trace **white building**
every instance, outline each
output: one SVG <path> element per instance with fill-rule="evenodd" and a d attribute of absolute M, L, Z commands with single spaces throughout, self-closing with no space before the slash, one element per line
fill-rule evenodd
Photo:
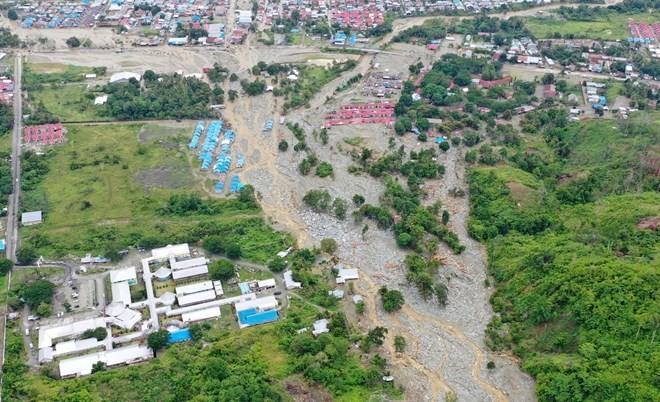
<path fill-rule="evenodd" d="M 182 322 L 186 323 L 204 320 L 213 318 L 217 318 L 221 316 L 220 307 L 213 307 L 204 309 L 182 314 Z"/>
<path fill-rule="evenodd" d="M 346 269 L 340 268 L 337 275 L 336 282 L 338 284 L 342 284 L 349 280 L 355 280 L 359 279 L 359 274 L 357 269 Z"/>
<path fill-rule="evenodd" d="M 193 268 L 176 270 L 172 272 L 172 277 L 175 281 L 204 275 L 208 274 L 208 268 L 207 264 L 202 266 L 195 267 Z"/>
<path fill-rule="evenodd" d="M 238 312 L 254 308 L 259 312 L 275 309 L 278 307 L 278 303 L 277 299 L 273 296 L 266 296 L 268 297 L 259 298 L 252 300 L 241 302 L 235 304 L 236 311 Z"/>
<path fill-rule="evenodd" d="M 42 211 L 34 211 L 32 212 L 26 212 L 22 214 L 21 218 L 21 222 L 23 226 L 27 226 L 41 223 L 43 222 L 42 218 Z"/>
<path fill-rule="evenodd" d="M 292 289 L 301 288 L 303 283 L 294 281 L 292 274 L 293 276 L 292 270 L 288 270 L 283 273 L 283 276 L 286 290 L 290 290 Z"/>
<path fill-rule="evenodd" d="M 210 289 L 212 290 L 208 290 L 191 294 L 177 296 L 178 304 L 181 307 L 213 300 L 216 298 L 216 293 L 214 289 Z"/>
<path fill-rule="evenodd" d="M 108 351 L 97 352 L 60 361 L 59 366 L 60 376 L 64 378 L 71 377 L 77 377 L 91 374 L 93 365 L 100 361 L 110 367 L 125 364 L 130 364 L 148 360 L 153 356 L 153 352 L 147 346 L 136 345 L 129 346 Z"/>
<path fill-rule="evenodd" d="M 110 277 L 111 283 L 123 282 L 126 281 L 130 285 L 137 284 L 137 276 L 135 267 L 128 267 L 121 269 L 117 269 L 110 271 Z"/>
<path fill-rule="evenodd" d="M 177 296 L 182 296 L 196 293 L 204 291 L 213 290 L 214 288 L 212 281 L 203 281 L 205 282 L 200 282 L 187 285 L 177 286 L 175 288 L 175 292 Z"/>
<path fill-rule="evenodd" d="M 170 257 L 174 257 L 189 256 L 190 252 L 188 244 L 183 244 L 173 245 L 169 245 L 165 247 L 153 249 L 152 252 L 152 257 L 156 259 L 169 259 Z"/>
<path fill-rule="evenodd" d="M 321 334 L 328 333 L 329 331 L 328 326 L 327 328 L 328 323 L 329 323 L 327 319 L 321 319 L 313 323 L 313 328 L 312 333 L 315 337 Z"/>

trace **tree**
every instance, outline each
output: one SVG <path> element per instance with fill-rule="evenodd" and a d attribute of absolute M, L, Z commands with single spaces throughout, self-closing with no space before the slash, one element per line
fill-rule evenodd
<path fill-rule="evenodd" d="M 406 340 L 403 336 L 397 335 L 394 339 L 394 343 L 395 351 L 398 353 L 402 353 L 405 351 L 406 345 Z"/>
<path fill-rule="evenodd" d="M 268 267 L 271 271 L 275 272 L 279 272 L 283 271 L 287 268 L 287 264 L 284 259 L 279 257 L 276 257 L 268 261 Z"/>
<path fill-rule="evenodd" d="M 237 91 L 232 89 L 228 91 L 228 98 L 230 102 L 232 102 L 238 98 L 238 93 Z"/>
<path fill-rule="evenodd" d="M 471 82 L 472 79 L 467 70 L 462 70 L 455 76 L 454 81 L 454 83 L 459 86 L 463 87 L 464 86 L 468 86 L 472 81 Z"/>
<path fill-rule="evenodd" d="M 234 73 L 232 73 L 229 77 L 230 82 L 233 82 L 238 81 L 239 77 Z"/>
<path fill-rule="evenodd" d="M 442 283 L 439 283 L 434 286 L 434 291 L 438 301 L 441 306 L 446 306 L 448 297 L 448 290 L 446 285 Z"/>
<path fill-rule="evenodd" d="M 52 309 L 50 305 L 46 303 L 42 302 L 37 308 L 36 312 L 39 317 L 48 317 L 52 315 Z"/>
<path fill-rule="evenodd" d="M 360 315 L 363 315 L 365 311 L 366 307 L 366 303 L 365 305 L 364 301 L 359 301 L 356 305 L 356 313 Z"/>
<path fill-rule="evenodd" d="M 100 341 L 104 340 L 107 336 L 107 331 L 105 327 L 98 327 L 96 328 L 87 330 L 82 333 L 81 336 L 82 339 L 96 338 L 99 342 Z"/>
<path fill-rule="evenodd" d="M 152 70 L 146 70 L 143 75 L 143 78 L 145 82 L 150 82 L 157 81 L 159 77 L 157 73 L 156 73 Z"/>
<path fill-rule="evenodd" d="M 333 254 L 337 249 L 337 243 L 334 239 L 330 238 L 325 238 L 321 240 L 320 245 L 322 251 L 328 254 Z"/>
<path fill-rule="evenodd" d="M 403 135 L 406 131 L 405 127 L 402 121 L 398 119 L 394 126 L 395 132 L 399 135 Z"/>
<path fill-rule="evenodd" d="M 88 37 L 81 42 L 81 46 L 86 48 L 90 48 L 92 46 L 93 42 Z"/>
<path fill-rule="evenodd" d="M 450 149 L 450 145 L 448 141 L 444 141 L 440 143 L 439 144 L 439 149 L 440 149 L 445 152 L 449 150 Z"/>
<path fill-rule="evenodd" d="M 225 253 L 227 245 L 226 241 L 224 237 L 219 235 L 213 235 L 205 238 L 203 242 L 204 248 L 212 253 L 216 254 L 220 254 Z"/>
<path fill-rule="evenodd" d="M 37 254 L 34 248 L 26 245 L 19 249 L 16 254 L 16 258 L 19 264 L 28 265 L 34 262 L 37 258 Z"/>
<path fill-rule="evenodd" d="M 444 210 L 442 214 L 442 223 L 446 225 L 448 222 L 450 218 L 450 215 L 448 211 L 446 210 Z"/>
<path fill-rule="evenodd" d="M 364 196 L 357 194 L 355 194 L 352 198 L 354 205 L 358 207 L 364 204 L 365 200 Z"/>
<path fill-rule="evenodd" d="M 158 351 L 166 347 L 169 341 L 169 335 L 170 337 L 169 331 L 165 330 L 160 330 L 149 335 L 147 339 L 147 343 L 148 347 L 152 349 L 154 353 L 154 357 L 156 357 Z"/>
<path fill-rule="evenodd" d="M 235 267 L 234 263 L 230 261 L 225 259 L 220 259 L 222 260 L 214 261 L 209 267 L 209 275 L 212 280 L 228 280 L 235 276 Z"/>
<path fill-rule="evenodd" d="M 257 200 L 255 194 L 255 190 L 253 186 L 248 184 L 243 187 L 238 191 L 237 195 L 238 201 L 244 204 L 257 207 Z"/>
<path fill-rule="evenodd" d="M 193 341 L 197 341 L 202 339 L 203 335 L 202 326 L 198 324 L 194 324 L 189 327 L 191 338 Z"/>
<path fill-rule="evenodd" d="M 227 245 L 226 252 L 226 256 L 230 259 L 236 260 L 241 258 L 242 253 L 240 245 L 235 243 L 231 243 Z"/>
<path fill-rule="evenodd" d="M 97 361 L 97 362 L 93 364 L 91 373 L 92 372 L 93 373 L 104 371 L 106 371 L 106 367 L 105 363 L 101 361 Z"/>
<path fill-rule="evenodd" d="M 369 342 L 380 346 L 383 345 L 385 337 L 388 331 L 388 329 L 380 326 L 377 326 L 368 332 L 366 337 Z"/>
<path fill-rule="evenodd" d="M 52 282 L 42 279 L 38 279 L 32 283 L 24 286 L 19 292 L 19 294 L 30 308 L 36 308 L 42 304 L 42 303 L 48 305 L 52 300 L 54 292 L 55 286 Z"/>
<path fill-rule="evenodd" d="M 554 83 L 555 79 L 555 78 L 554 74 L 550 73 L 546 73 L 542 78 L 542 83 L 546 85 Z"/>
<path fill-rule="evenodd" d="M 7 15 L 10 20 L 14 20 L 13 21 L 18 19 L 18 15 L 15 9 L 10 9 Z"/>
<path fill-rule="evenodd" d="M 285 140 L 281 140 L 278 145 L 278 147 L 279 151 L 284 152 L 286 152 L 288 149 L 289 145 L 287 141 Z"/>
<path fill-rule="evenodd" d="M 0 275 L 4 276 L 5 275 L 13 268 L 13 262 L 10 260 L 6 258 L 2 257 L 0 257 Z"/>
<path fill-rule="evenodd" d="M 496 365 L 494 361 L 490 361 L 487 363 L 487 367 L 490 371 L 491 370 L 495 369 Z"/>
<path fill-rule="evenodd" d="M 335 216 L 340 220 L 345 220 L 348 208 L 348 204 L 345 200 L 340 198 L 336 198 L 334 201 L 332 206 L 335 213 Z"/>
<path fill-rule="evenodd" d="M 383 307 L 386 312 L 391 313 L 398 310 L 403 306 L 404 302 L 404 298 L 401 292 L 397 290 L 390 290 L 386 287 L 382 287 L 379 291 L 382 299 Z"/>
<path fill-rule="evenodd" d="M 76 48 L 80 46 L 81 44 L 80 40 L 76 37 L 75 36 L 68 38 L 66 41 L 67 46 L 71 48 Z"/>

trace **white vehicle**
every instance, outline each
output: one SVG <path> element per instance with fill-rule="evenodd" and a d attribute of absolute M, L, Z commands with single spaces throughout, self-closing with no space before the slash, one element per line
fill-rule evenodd
<path fill-rule="evenodd" d="M 30 343 L 29 346 L 30 349 L 33 349 L 33 343 Z"/>
<path fill-rule="evenodd" d="M 30 334 L 29 333 L 29 329 L 26 328 L 25 331 L 25 336 L 29 336 Z"/>

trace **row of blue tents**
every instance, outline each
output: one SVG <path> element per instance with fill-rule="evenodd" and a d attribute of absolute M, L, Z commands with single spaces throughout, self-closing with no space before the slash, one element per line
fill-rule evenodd
<path fill-rule="evenodd" d="M 200 138 L 204 130 L 205 126 L 205 122 L 203 121 L 199 121 L 196 126 L 190 143 L 189 142 L 189 147 L 190 149 L 194 149 L 198 147 L 199 141 Z"/>
<path fill-rule="evenodd" d="M 219 143 L 220 134 L 223 124 L 222 120 L 215 120 L 210 123 L 208 128 L 206 137 L 202 146 L 202 150 L 198 158 L 202 161 L 201 170 L 204 171 L 208 170 L 213 160 L 213 153 Z"/>

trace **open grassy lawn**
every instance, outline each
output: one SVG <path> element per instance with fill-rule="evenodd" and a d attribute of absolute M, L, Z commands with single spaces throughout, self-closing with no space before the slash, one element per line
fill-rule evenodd
<path fill-rule="evenodd" d="M 645 13 L 637 14 L 627 14 L 608 17 L 593 21 L 561 21 L 544 18 L 531 18 L 527 19 L 525 24 L 532 33 L 538 39 L 552 38 L 554 33 L 558 32 L 564 37 L 570 34 L 575 35 L 575 38 L 601 39 L 606 40 L 626 39 L 631 36 L 628 24 L 629 19 L 646 22 L 655 22 L 660 20 L 660 13 L 655 13 L 649 14 Z"/>
<path fill-rule="evenodd" d="M 11 152 L 12 144 L 12 134 L 13 133 L 9 132 L 4 135 L 0 135 L 0 152 Z"/>
<path fill-rule="evenodd" d="M 42 102 L 48 111 L 58 117 L 64 122 L 110 120 L 110 117 L 105 117 L 100 115 L 94 105 L 94 98 L 86 98 L 87 90 L 87 84 L 83 83 L 79 84 L 74 84 L 53 86 L 46 86 L 42 89 L 37 91 L 31 91 L 30 95 L 34 100 Z"/>
<path fill-rule="evenodd" d="M 610 84 L 606 90 L 605 95 L 608 105 L 612 105 L 615 101 L 619 95 L 622 88 L 623 88 L 623 84 L 620 82 L 615 82 Z"/>

